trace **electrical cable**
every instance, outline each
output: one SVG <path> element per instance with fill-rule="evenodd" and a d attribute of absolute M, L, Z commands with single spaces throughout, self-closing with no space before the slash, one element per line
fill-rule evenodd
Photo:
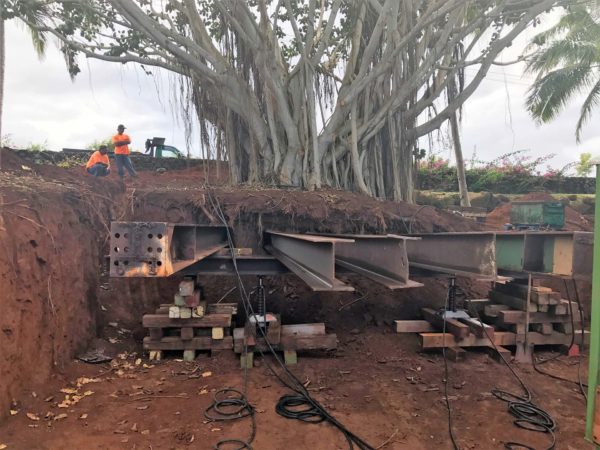
<path fill-rule="evenodd" d="M 523 390 L 524 395 L 520 396 L 511 392 L 502 390 L 496 387 L 491 390 L 491 393 L 498 399 L 507 403 L 509 413 L 515 417 L 513 424 L 517 427 L 531 431 L 546 433 L 550 435 L 551 443 L 544 450 L 555 450 L 556 438 L 554 431 L 556 427 L 556 423 L 549 413 L 541 408 L 532 403 L 532 397 L 531 392 L 525 383 L 499 351 L 493 339 L 491 339 L 477 310 L 472 308 L 488 340 L 503 362 L 518 382 Z M 514 441 L 509 441 L 504 443 L 505 450 L 517 450 L 521 449 L 530 450 L 540 450 L 525 444 Z"/>
<path fill-rule="evenodd" d="M 245 394 L 236 389 L 230 388 L 224 388 L 215 392 L 213 403 L 205 410 L 204 414 L 207 419 L 212 422 L 220 422 L 237 420 L 246 417 L 251 417 L 252 423 L 252 428 L 250 437 L 246 441 L 239 439 L 224 439 L 217 442 L 213 449 L 220 450 L 227 446 L 238 445 L 231 450 L 252 450 L 251 444 L 255 438 L 256 432 L 256 427 L 255 410 L 248 402 Z M 236 395 L 234 397 L 228 396 L 224 398 L 220 398 L 221 394 L 232 394 Z"/>
<path fill-rule="evenodd" d="M 586 393 L 584 387 L 588 387 L 582 380 L 581 369 L 583 357 L 583 354 L 585 350 L 585 314 L 580 299 L 577 287 L 576 279 L 572 279 L 575 295 L 575 300 L 577 303 L 580 317 L 581 337 L 581 344 L 579 356 L 578 367 L 578 380 L 580 389 L 587 403 L 588 398 Z M 573 329 L 574 332 L 574 326 Z"/>
<path fill-rule="evenodd" d="M 453 446 L 454 450 L 460 450 L 455 437 L 453 427 L 453 422 L 452 411 L 448 396 L 448 392 L 449 374 L 445 343 L 446 333 L 446 314 L 449 309 L 451 297 L 454 298 L 456 285 L 451 282 L 450 283 L 446 297 L 444 309 L 442 334 L 443 338 L 442 347 L 442 351 L 444 363 L 444 398 L 447 411 L 448 421 L 448 429 L 451 442 Z"/>
<path fill-rule="evenodd" d="M 280 406 L 275 411 L 285 413 L 284 417 L 289 417 L 290 407 L 297 407 L 303 404 L 310 406 L 310 410 L 320 415 L 326 421 L 340 430 L 344 436 L 351 450 L 356 447 L 360 450 L 376 450 L 372 446 L 350 431 L 313 398 L 299 379 L 287 368 L 274 349 L 267 337 L 265 330 L 261 327 L 257 327 L 270 353 L 275 359 L 289 380 L 285 380 L 271 365 L 267 360 L 263 351 L 260 347 L 256 347 L 270 372 L 285 386 L 297 394 L 294 402 L 284 396 L 280 399 Z M 219 201 L 213 193 L 210 187 L 207 187 L 208 197 L 216 214 L 225 227 L 233 265 L 238 283 L 238 289 L 247 318 L 254 316 L 254 311 L 249 297 L 238 269 L 235 251 L 235 247 L 231 233 Z M 240 449 L 249 448 L 250 441 L 247 446 Z M 299 414 L 297 409 L 295 414 Z"/>
<path fill-rule="evenodd" d="M 542 370 L 539 366 L 556 360 L 565 354 L 561 353 L 545 360 L 541 361 L 537 361 L 533 355 L 533 367 L 535 371 L 556 380 L 571 383 L 578 385 L 580 393 L 581 393 L 587 403 L 587 394 L 584 388 L 585 384 L 582 382 L 581 371 L 581 367 L 584 338 L 584 333 L 582 332 L 582 347 L 579 354 L 578 367 L 578 380 L 571 380 Z M 563 279 L 566 295 L 569 302 L 569 308 L 571 328 L 571 342 L 568 348 L 574 347 L 575 339 L 575 326 L 573 310 L 571 298 L 566 279 Z M 582 331 L 584 331 L 583 322 L 583 313 L 579 301 L 578 294 L 576 294 L 576 301 L 578 305 L 579 313 L 581 321 Z M 576 293 L 577 293 L 576 282 L 573 278 Z"/>

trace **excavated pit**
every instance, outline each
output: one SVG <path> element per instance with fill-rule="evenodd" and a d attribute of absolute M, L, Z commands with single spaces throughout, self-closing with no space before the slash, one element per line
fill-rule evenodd
<path fill-rule="evenodd" d="M 478 224 L 433 208 L 388 202 L 336 190 L 306 192 L 250 187 L 231 188 L 220 184 L 223 176 L 201 166 L 160 174 L 150 171 L 140 171 L 140 178 L 124 185 L 111 178 L 99 181 L 85 175 L 81 167 L 62 168 L 51 165 L 38 165 L 7 150 L 0 150 L 0 422 L 0 443 L 16 449 L 99 448 L 207 448 L 223 436 L 246 436 L 248 423 L 220 427 L 202 424 L 201 412 L 211 400 L 207 390 L 245 384 L 233 353 L 182 364 L 171 360 L 152 366 L 141 362 L 142 314 L 153 311 L 158 304 L 171 301 L 179 279 L 110 279 L 106 272 L 110 221 L 164 221 L 178 223 L 220 224 L 209 195 L 219 200 L 237 245 L 261 254 L 263 230 L 328 233 L 392 233 L 478 230 Z M 420 306 L 442 305 L 447 290 L 444 280 L 426 279 L 422 288 L 390 291 L 359 276 L 339 277 L 356 288 L 356 293 L 314 293 L 294 275 L 267 278 L 270 310 L 282 313 L 284 323 L 321 321 L 338 336 L 339 348 L 335 356 L 303 358 L 296 370 L 323 403 L 354 431 L 376 445 L 389 441 L 388 448 L 411 449 L 441 448 L 448 444 L 446 414 L 441 402 L 442 356 L 418 353 L 416 338 L 394 334 L 392 320 L 416 317 Z M 498 383 L 511 389 L 510 375 L 502 376 L 486 355 L 478 353 L 471 360 L 451 366 L 451 389 L 461 448 L 493 448 L 516 434 L 539 448 L 546 444 L 546 436 L 532 436 L 513 427 L 503 404 L 498 404 L 487 392 Z M 272 406 L 285 391 L 261 364 L 248 375 L 251 400 L 259 412 L 256 448 L 283 448 L 294 442 L 297 448 L 344 448 L 343 437 L 332 426 L 299 424 L 277 417 Z M 539 374 L 527 372 L 523 375 L 532 386 L 559 420 L 558 442 L 586 449 L 582 437 L 584 404 L 577 398 L 571 385 L 558 385 Z M 78 379 L 100 380 L 91 386 L 89 397 L 68 409 L 58 407 L 66 386 L 75 386 Z M 100 348 L 117 356 L 111 369 L 74 362 L 74 357 L 88 348 Z M 217 301 L 236 284 L 231 277 L 202 277 L 208 300 Z M 484 295 L 487 285 L 461 280 L 462 287 L 474 295 Z M 562 370 L 575 377 L 577 367 L 571 364 Z M 148 403 L 137 403 L 139 393 L 152 397 Z M 247 276 L 245 282 L 250 289 L 257 280 Z M 226 301 L 237 301 L 237 293 L 232 291 Z M 198 374 L 206 370 L 214 374 L 206 378 Z"/>
<path fill-rule="evenodd" d="M 68 168 L 33 164 L 10 151 L 3 149 L 0 176 L 1 209 L 0 244 L 3 250 L 0 256 L 0 303 L 3 313 L 0 317 L 0 414 L 5 415 L 10 405 L 24 390 L 43 382 L 99 337 L 106 337 L 120 328 L 131 331 L 135 342 L 140 342 L 144 332 L 141 326 L 141 315 L 172 299 L 178 279 L 111 279 L 107 277 L 108 229 L 111 220 L 132 221 L 165 221 L 175 223 L 221 224 L 209 199 L 217 199 L 233 231 L 236 246 L 252 248 L 254 253 L 262 253 L 263 230 L 328 233 L 361 233 L 370 234 L 470 230 L 479 229 L 476 224 L 433 208 L 382 201 L 342 191 L 328 190 L 309 192 L 260 188 L 218 186 L 210 189 L 205 186 L 206 174 L 201 167 L 159 175 L 154 172 L 142 172 L 139 180 L 125 186 L 113 179 L 95 179 L 85 175 L 80 167 Z M 425 298 L 435 301 L 445 286 L 435 280 L 418 290 L 389 291 L 358 276 L 346 279 L 357 288 L 355 293 L 314 293 L 294 275 L 267 278 L 270 309 L 283 314 L 284 322 L 324 321 L 333 331 L 348 330 L 370 324 L 390 324 L 396 319 L 414 316 Z M 208 299 L 217 300 L 236 284 L 231 277 L 201 277 Z M 338 310 L 341 305 L 361 296 L 366 297 L 341 318 Z M 250 288 L 256 282 L 251 276 L 244 280 Z M 234 291 L 229 300 L 238 300 Z"/>

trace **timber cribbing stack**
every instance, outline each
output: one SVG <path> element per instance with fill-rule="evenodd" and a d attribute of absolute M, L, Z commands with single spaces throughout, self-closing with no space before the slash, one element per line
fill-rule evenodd
<path fill-rule="evenodd" d="M 183 352 L 183 360 L 194 360 L 198 351 L 210 351 L 229 350 L 233 349 L 233 339 L 231 335 L 232 319 L 237 312 L 237 306 L 233 304 L 212 304 L 207 306 L 206 313 L 199 317 L 187 317 L 187 311 L 183 312 L 184 318 L 181 318 L 181 309 L 188 307 L 175 307 L 180 309 L 180 318 L 172 318 L 169 314 L 173 315 L 173 305 L 163 305 L 153 314 L 147 314 L 143 316 L 143 328 L 148 328 L 149 334 L 143 341 L 143 348 L 150 352 L 150 359 L 161 359 L 164 351 L 178 351 Z"/>
<path fill-rule="evenodd" d="M 515 347 L 516 351 L 515 357 L 530 358 L 530 353 L 535 345 L 551 345 L 568 346 L 582 343 L 581 320 L 577 303 L 562 299 L 560 293 L 546 287 L 532 286 L 529 302 L 527 301 L 528 287 L 516 281 L 503 284 L 497 283 L 489 294 L 489 299 L 472 300 L 467 302 L 478 311 L 481 322 L 478 317 L 446 319 L 445 324 L 441 312 L 428 308 L 423 308 L 422 313 L 425 320 L 396 321 L 397 333 L 419 333 L 422 350 L 446 347 L 451 357 L 457 358 L 464 354 L 464 348 L 469 347 L 493 348 L 492 341 L 500 353 L 510 357 L 511 353 L 506 347 Z M 590 335 L 585 331 L 583 337 L 587 344 Z M 439 332 L 445 327 L 446 333 Z"/>

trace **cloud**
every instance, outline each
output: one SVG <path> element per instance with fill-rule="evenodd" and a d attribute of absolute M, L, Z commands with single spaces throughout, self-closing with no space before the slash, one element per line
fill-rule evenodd
<path fill-rule="evenodd" d="M 167 138 L 167 142 L 185 151 L 186 145 L 184 131 L 174 118 L 169 99 L 168 78 L 161 75 L 158 81 L 144 74 L 140 69 L 130 65 L 109 64 L 91 60 L 81 60 L 82 73 L 72 82 L 67 74 L 62 55 L 55 46 L 50 45 L 45 58 L 41 62 L 36 56 L 27 33 L 9 22 L 7 28 L 5 99 L 3 117 L 3 134 L 10 134 L 12 141 L 18 146 L 47 142 L 50 149 L 59 150 L 64 147 L 83 148 L 92 141 L 114 135 L 117 124 L 124 123 L 128 128 L 135 149 L 142 150 L 146 138 L 162 136 Z M 158 96 L 156 82 L 164 88 Z"/>

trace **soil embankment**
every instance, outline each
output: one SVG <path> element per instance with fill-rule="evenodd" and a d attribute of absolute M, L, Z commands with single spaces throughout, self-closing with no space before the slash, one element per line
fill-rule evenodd
<path fill-rule="evenodd" d="M 44 382 L 53 372 L 61 369 L 72 357 L 74 352 L 84 347 L 96 332 L 96 289 L 100 271 L 102 241 L 106 238 L 110 201 L 94 191 L 94 186 L 72 185 L 49 182 L 34 176 L 18 176 L 0 171 L 0 311 L 0 416 L 8 413 L 9 403 L 20 395 L 22 389 Z"/>

